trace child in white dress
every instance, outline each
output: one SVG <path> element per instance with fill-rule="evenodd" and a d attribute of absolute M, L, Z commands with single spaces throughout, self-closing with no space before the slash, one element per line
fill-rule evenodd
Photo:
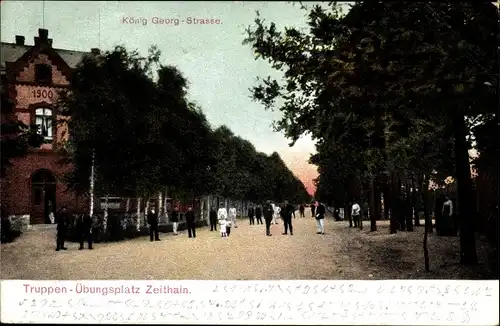
<path fill-rule="evenodd" d="M 228 214 L 226 209 L 221 203 L 221 207 L 219 209 L 217 213 L 218 217 L 218 221 L 220 225 L 220 229 L 221 237 L 227 237 L 227 227 L 229 226 L 230 228 L 230 224 L 228 225 Z"/>
<path fill-rule="evenodd" d="M 220 221 L 220 229 L 221 237 L 227 237 L 226 228 L 226 221 Z"/>

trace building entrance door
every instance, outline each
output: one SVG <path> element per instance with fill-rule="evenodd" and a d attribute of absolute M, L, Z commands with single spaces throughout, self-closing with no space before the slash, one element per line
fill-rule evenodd
<path fill-rule="evenodd" d="M 32 196 L 31 205 L 30 224 L 51 224 L 50 214 L 51 212 L 55 214 L 56 208 L 56 179 L 50 171 L 46 170 L 41 170 L 34 173 L 31 180 L 32 186 Z"/>

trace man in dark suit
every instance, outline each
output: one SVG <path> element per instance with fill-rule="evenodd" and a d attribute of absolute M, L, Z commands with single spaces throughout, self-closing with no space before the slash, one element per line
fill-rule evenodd
<path fill-rule="evenodd" d="M 63 250 L 67 250 L 67 249 L 64 245 L 66 235 L 67 231 L 67 227 L 69 222 L 69 213 L 68 215 L 66 206 L 63 206 L 61 210 L 57 215 L 57 230 L 56 247 L 56 251 Z"/>
<path fill-rule="evenodd" d="M 210 209 L 209 216 L 211 230 L 209 231 L 217 231 L 217 213 L 213 207 Z"/>
<path fill-rule="evenodd" d="M 92 219 L 88 213 L 88 210 L 86 206 L 83 213 L 79 215 L 77 220 L 76 227 L 78 234 L 79 234 L 80 244 L 79 250 L 83 250 L 84 249 L 84 245 L 85 239 L 88 243 L 88 249 L 92 251 Z"/>
<path fill-rule="evenodd" d="M 254 209 L 253 206 L 250 206 L 249 210 L 248 208 L 248 218 L 249 216 L 250 225 L 254 225 L 255 223 L 254 213 Z"/>
<path fill-rule="evenodd" d="M 186 221 L 187 225 L 188 233 L 189 238 L 196 238 L 195 223 L 195 215 L 191 205 L 188 206 L 188 210 L 185 214 Z"/>
<path fill-rule="evenodd" d="M 260 204 L 255 208 L 255 217 L 256 215 L 257 224 L 263 224 L 262 217 L 262 208 Z"/>
<path fill-rule="evenodd" d="M 287 235 L 289 228 L 290 234 L 291 235 L 293 235 L 292 216 L 294 216 L 295 211 L 295 207 L 286 201 L 285 202 L 283 209 L 284 231 L 283 235 Z"/>
<path fill-rule="evenodd" d="M 266 227 L 266 234 L 267 236 L 271 236 L 270 228 L 273 217 L 274 211 L 274 209 L 271 202 L 269 200 L 268 202 L 264 208 L 264 216 Z"/>
<path fill-rule="evenodd" d="M 150 237 L 150 241 L 160 241 L 159 237 L 158 222 L 158 216 L 153 206 L 148 213 L 147 218 L 147 220 L 149 225 Z"/>

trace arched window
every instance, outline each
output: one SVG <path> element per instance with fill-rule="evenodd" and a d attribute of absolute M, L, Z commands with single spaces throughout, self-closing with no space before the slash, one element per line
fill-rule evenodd
<path fill-rule="evenodd" d="M 52 109 L 46 108 L 40 108 L 35 110 L 35 122 L 38 127 L 38 131 L 44 138 L 44 140 L 52 140 L 53 138 L 52 118 L 53 119 L 52 113 Z"/>

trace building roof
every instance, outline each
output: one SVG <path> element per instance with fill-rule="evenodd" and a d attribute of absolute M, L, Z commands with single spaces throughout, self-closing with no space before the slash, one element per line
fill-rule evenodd
<path fill-rule="evenodd" d="M 33 47 L 28 45 L 20 45 L 12 43 L 1 42 L 0 47 L 0 69 L 5 71 L 5 62 L 14 62 L 18 60 L 23 54 Z M 75 68 L 85 55 L 90 54 L 90 52 L 85 52 L 68 50 L 60 49 L 54 49 L 67 64 L 70 68 Z"/>

